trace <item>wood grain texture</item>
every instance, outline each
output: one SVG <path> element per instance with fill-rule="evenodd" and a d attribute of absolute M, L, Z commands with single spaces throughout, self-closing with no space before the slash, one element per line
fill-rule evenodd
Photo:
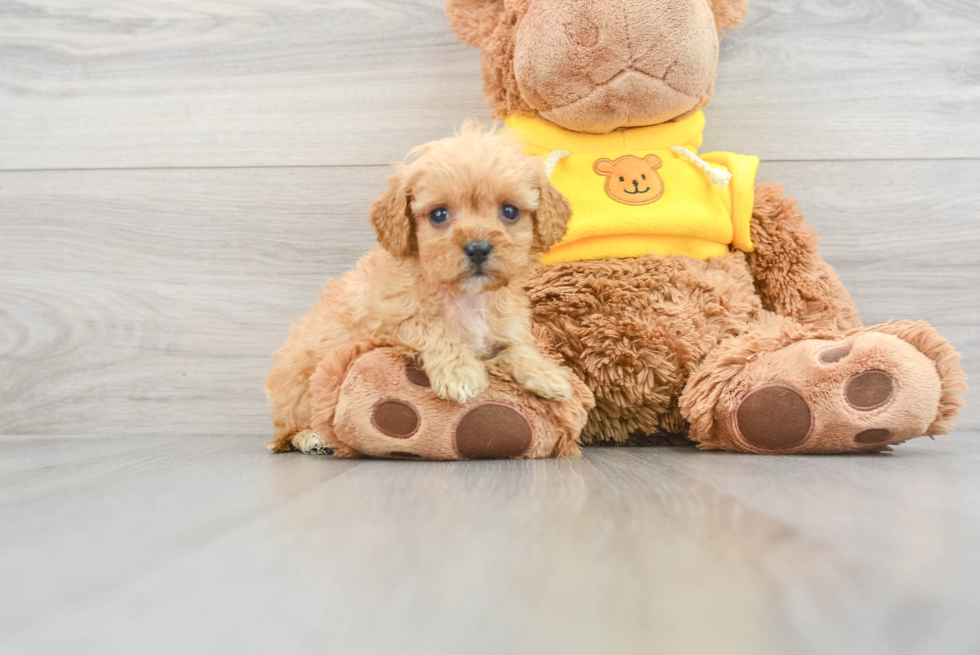
<path fill-rule="evenodd" d="M 737 36 L 723 40 L 717 90 L 710 109 L 706 139 L 723 149 L 757 155 L 767 160 L 836 159 L 923 159 L 980 157 L 980 131 L 976 122 L 980 105 L 980 3 L 965 0 L 750 0 L 750 11 Z"/>
<path fill-rule="evenodd" d="M 374 242 L 365 215 L 388 170 L 382 167 L 145 171 L 71 171 L 0 173 L 0 364 L 0 434 L 141 434 L 171 431 L 181 434 L 269 434 L 270 424 L 261 390 L 270 355 L 286 337 L 288 325 L 309 308 L 324 280 L 347 271 Z M 980 375 L 980 310 L 974 300 L 980 283 L 979 162 L 801 162 L 765 164 L 759 179 L 782 181 L 801 200 L 810 220 L 823 236 L 823 254 L 838 270 L 869 323 L 906 318 L 931 320 L 965 355 L 968 374 Z M 970 391 L 960 426 L 980 427 L 980 395 Z"/>
<path fill-rule="evenodd" d="M 0 4 L 0 169 L 135 167 L 383 164 L 402 157 L 409 147 L 451 133 L 464 116 L 489 116 L 480 91 L 479 53 L 460 44 L 446 26 L 442 0 L 283 0 L 189 1 L 145 0 L 109 4 L 99 0 L 21 1 Z"/>
<path fill-rule="evenodd" d="M 405 654 L 674 653 L 886 655 L 971 655 L 980 649 L 975 619 L 980 609 L 980 440 L 964 432 L 939 444 L 922 439 L 886 456 L 756 457 L 678 449 L 592 449 L 572 460 L 443 463 L 352 461 L 295 454 L 270 456 L 254 438 L 0 438 L 0 651 L 20 655 L 208 652 Z"/>
<path fill-rule="evenodd" d="M 0 169 L 381 164 L 399 158 L 409 147 L 445 134 L 465 118 L 489 116 L 480 91 L 479 53 L 458 43 L 444 21 L 443 0 L 240 0 L 236 2 L 153 0 L 108 3 L 98 0 L 0 0 Z M 719 147 L 777 160 L 977 157 L 980 150 L 980 7 L 969 0 L 754 0 L 745 26 L 724 41 L 717 93 L 709 110 L 708 137 Z"/>
<path fill-rule="evenodd" d="M 641 653 L 972 655 L 980 651 L 980 433 L 980 392 L 970 390 L 958 433 L 932 441 L 921 439 L 876 456 L 754 457 L 680 449 L 589 449 L 583 458 L 561 461 L 404 463 L 268 454 L 261 446 L 272 430 L 261 390 L 270 355 L 328 277 L 340 275 L 374 244 L 366 213 L 393 161 L 415 145 L 447 134 L 465 118 L 489 116 L 480 92 L 479 53 L 459 44 L 446 26 L 441 0 L 0 0 L 0 436 L 0 459 L 0 654 L 205 652 L 406 654 Z M 928 319 L 961 350 L 973 381 L 980 375 L 980 6 L 973 0 L 753 0 L 746 24 L 723 42 L 720 77 L 708 117 L 706 148 L 761 155 L 760 179 L 782 182 L 799 200 L 867 323 L 904 318 Z"/>

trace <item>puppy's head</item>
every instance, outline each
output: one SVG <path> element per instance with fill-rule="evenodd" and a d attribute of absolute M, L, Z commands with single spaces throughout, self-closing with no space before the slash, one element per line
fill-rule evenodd
<path fill-rule="evenodd" d="M 511 136 L 466 123 L 459 135 L 414 148 L 407 164 L 400 165 L 397 172 L 388 179 L 388 187 L 372 207 L 370 218 L 381 246 L 398 258 L 417 257 L 425 278 L 460 293 L 475 294 L 502 287 L 536 263 L 538 256 L 563 237 L 572 211 L 567 201 L 548 181 L 541 160 L 524 154 L 518 141 Z"/>

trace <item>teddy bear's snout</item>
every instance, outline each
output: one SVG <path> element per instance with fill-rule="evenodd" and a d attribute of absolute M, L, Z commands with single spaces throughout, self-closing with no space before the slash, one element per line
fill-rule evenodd
<path fill-rule="evenodd" d="M 514 70 L 523 98 L 544 117 L 568 129 L 590 132 L 606 132 L 620 127 L 653 124 L 668 120 L 702 104 L 716 73 L 718 50 L 718 37 L 713 15 L 704 0 L 649 0 L 639 3 L 622 0 L 534 0 L 518 27 L 514 56 Z M 692 7 L 678 10 L 680 3 L 690 3 Z"/>

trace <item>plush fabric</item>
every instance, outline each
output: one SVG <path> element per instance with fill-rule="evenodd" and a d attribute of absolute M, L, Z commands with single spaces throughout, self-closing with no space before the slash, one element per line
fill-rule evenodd
<path fill-rule="evenodd" d="M 721 344 L 691 379 L 681 399 L 681 411 L 691 422 L 691 435 L 704 449 L 721 449 L 755 453 L 784 452 L 832 453 L 859 450 L 878 451 L 917 436 L 943 434 L 953 425 L 945 419 L 961 405 L 954 391 L 965 387 L 965 377 L 955 365 L 959 358 L 953 347 L 924 322 L 905 321 L 843 332 L 827 332 L 805 328 L 788 318 L 766 312 L 754 330 Z M 745 409 L 757 394 L 768 394 L 766 401 Z M 811 426 L 799 431 L 801 407 Z M 769 428 L 759 426 L 768 421 Z"/>
<path fill-rule="evenodd" d="M 718 55 L 718 38 L 723 30 L 737 26 L 748 7 L 744 0 L 445 0 L 449 25 L 466 44 L 483 49 L 484 93 L 499 120 L 515 115 L 542 116 L 569 129 L 594 133 L 609 132 L 623 126 L 654 125 L 686 114 L 692 108 L 707 106 L 713 92 Z"/>
<path fill-rule="evenodd" d="M 565 237 L 543 257 L 546 264 L 617 257 L 636 257 L 647 253 L 665 256 L 679 254 L 700 259 L 727 255 L 730 246 L 750 253 L 753 249 L 750 232 L 754 195 L 753 191 L 758 158 L 730 153 L 708 153 L 702 158 L 713 167 L 734 173 L 726 187 L 717 186 L 689 159 L 671 150 L 674 145 L 695 153 L 702 142 L 704 117 L 700 110 L 679 121 L 647 127 L 629 128 L 602 135 L 575 133 L 542 120 L 526 117 L 511 117 L 505 123 L 525 140 L 528 153 L 546 157 L 557 149 L 570 153 L 557 163 L 550 182 L 570 200 L 573 212 Z"/>
<path fill-rule="evenodd" d="M 845 330 L 861 325 L 857 309 L 833 268 L 820 257 L 818 250 L 819 239 L 815 230 L 806 223 L 801 209 L 793 198 L 786 196 L 783 186 L 773 183 L 763 183 L 756 186 L 750 230 L 755 249 L 747 257 L 748 266 L 764 308 L 815 328 Z"/>
<path fill-rule="evenodd" d="M 608 0 L 604 2 L 583 2 L 579 0 L 534 0 L 521 20 L 514 48 L 513 69 L 524 100 L 543 117 L 561 126 L 581 132 L 606 133 L 623 126 L 644 126 L 665 122 L 706 101 L 716 73 L 718 57 L 718 39 L 713 13 L 703 0 Z"/>
<path fill-rule="evenodd" d="M 555 166 L 553 179 L 582 217 L 563 243 L 546 256 L 551 263 L 528 282 L 536 331 L 586 385 L 596 399 L 582 434 L 582 443 L 674 443 L 685 431 L 704 448 L 758 453 L 878 451 L 916 436 L 940 434 L 951 429 L 965 382 L 955 350 L 926 323 L 906 321 L 863 328 L 851 298 L 832 268 L 819 256 L 817 233 L 806 224 L 798 204 L 774 183 L 752 184 L 755 168 L 736 155 L 705 156 L 712 170 L 726 168 L 733 173 L 729 203 L 731 236 L 713 237 L 716 248 L 706 253 L 624 235 L 638 233 L 636 215 L 663 202 L 616 202 L 615 194 L 632 195 L 605 186 L 615 171 L 658 174 L 666 200 L 673 184 L 668 168 L 680 160 L 648 146 L 630 147 L 630 139 L 650 133 L 671 134 L 701 120 L 699 112 L 713 93 L 718 41 L 723 31 L 739 25 L 747 10 L 746 0 L 447 0 L 449 23 L 467 43 L 481 48 L 485 95 L 495 115 L 527 133 L 530 150 L 543 157 L 562 150 L 572 153 Z M 694 136 L 665 145 L 700 146 L 700 124 Z M 580 244 L 598 236 L 604 239 L 592 249 Z M 683 222 L 688 213 L 678 210 L 671 219 Z M 685 237 L 699 229 L 689 225 Z"/>

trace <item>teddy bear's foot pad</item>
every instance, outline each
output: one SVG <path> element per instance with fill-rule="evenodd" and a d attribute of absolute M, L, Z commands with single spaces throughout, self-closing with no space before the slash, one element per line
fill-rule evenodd
<path fill-rule="evenodd" d="M 372 413 L 371 423 L 378 431 L 392 438 L 403 439 L 412 437 L 416 432 L 421 424 L 421 420 L 417 409 L 410 404 L 400 400 L 389 399 L 379 402 L 375 407 Z"/>
<path fill-rule="evenodd" d="M 770 383 L 752 389 L 741 402 L 736 413 L 736 425 L 742 437 L 753 446 L 767 450 L 781 450 L 801 445 L 808 439 L 813 428 L 813 419 L 809 404 L 798 391 L 784 384 Z"/>
<path fill-rule="evenodd" d="M 490 402 L 478 405 L 463 415 L 454 431 L 454 439 L 457 452 L 465 458 L 479 459 L 490 458 L 517 458 L 525 454 L 532 445 L 533 437 L 533 429 L 527 418 L 514 408 L 500 403 Z"/>
<path fill-rule="evenodd" d="M 860 332 L 838 342 L 816 339 L 799 341 L 776 351 L 760 354 L 758 358 L 748 363 L 730 388 L 746 390 L 732 404 L 732 410 L 719 423 L 719 435 L 736 449 L 759 453 L 876 451 L 924 434 L 937 415 L 941 392 L 941 381 L 933 361 L 910 344 L 894 336 L 875 332 Z"/>
<path fill-rule="evenodd" d="M 789 386 L 777 383 L 769 383 L 753 388 L 743 399 L 738 408 L 735 419 L 737 429 L 748 443 L 761 449 L 773 451 L 789 449 L 802 445 L 809 439 L 814 428 L 814 416 L 809 404 L 801 393 Z M 893 378 L 882 370 L 869 370 L 854 375 L 844 384 L 843 395 L 852 408 L 859 411 L 870 411 L 884 406 L 893 398 L 895 390 Z M 861 431 L 854 438 L 854 443 L 863 445 L 887 443 L 893 439 L 893 433 L 889 429 L 874 428 Z M 821 355 L 820 362 L 834 363 L 840 359 L 827 360 Z"/>
<path fill-rule="evenodd" d="M 464 412 L 453 430 L 453 440 L 456 452 L 462 457 L 467 459 L 518 458 L 524 455 L 532 445 L 533 429 L 529 421 L 517 410 L 504 403 L 483 403 Z M 418 410 L 407 402 L 390 399 L 379 402 L 374 408 L 371 419 L 371 425 L 388 438 L 409 439 L 416 434 L 422 422 Z M 392 451 L 386 455 L 395 458 L 421 458 L 420 454 L 404 451 Z"/>
<path fill-rule="evenodd" d="M 439 398 L 432 389 L 425 372 L 393 348 L 378 348 L 359 357 L 348 370 L 337 402 L 332 431 L 336 438 L 360 454 L 381 458 L 445 460 L 460 459 L 527 458 L 571 455 L 579 452 L 576 440 L 587 412 L 581 396 L 563 404 L 540 399 L 520 388 L 509 377 L 489 366 L 490 386 L 480 397 L 463 404 Z M 587 398 L 584 387 L 579 391 Z"/>

